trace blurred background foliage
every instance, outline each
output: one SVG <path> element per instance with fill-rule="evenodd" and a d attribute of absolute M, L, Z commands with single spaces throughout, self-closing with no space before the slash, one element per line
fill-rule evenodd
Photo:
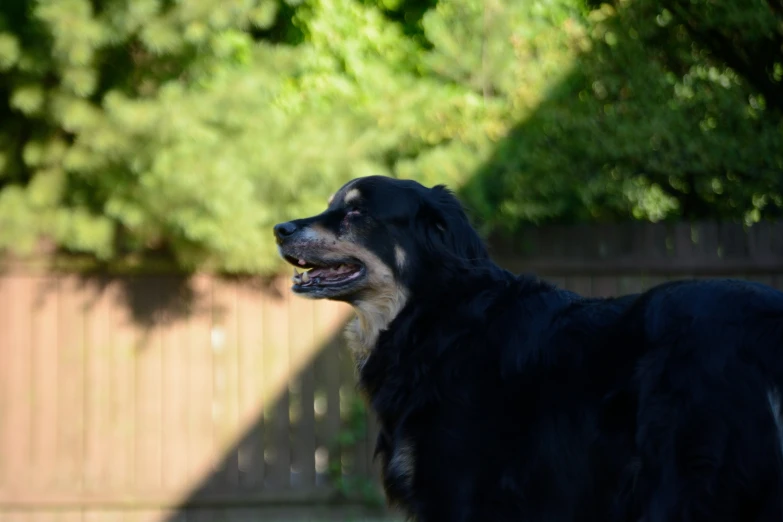
<path fill-rule="evenodd" d="M 329 194 L 351 177 L 378 173 L 413 178 L 427 184 L 446 183 L 458 190 L 484 231 L 516 228 L 527 223 L 626 220 L 731 219 L 751 223 L 783 214 L 783 0 L 619 0 L 609 3 L 575 0 L 13 0 L 0 3 L 0 248 L 29 252 L 41 242 L 106 261 L 163 255 L 186 269 L 205 268 L 237 273 L 269 273 L 279 267 L 270 230 L 273 223 L 322 209 Z"/>

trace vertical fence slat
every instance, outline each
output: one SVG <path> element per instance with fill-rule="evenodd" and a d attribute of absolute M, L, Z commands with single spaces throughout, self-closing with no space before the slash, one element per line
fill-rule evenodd
<path fill-rule="evenodd" d="M 238 432 L 238 420 L 237 405 L 238 393 L 237 370 L 237 332 L 236 325 L 237 303 L 236 287 L 226 282 L 214 281 L 212 316 L 213 372 L 215 415 L 213 419 L 217 446 L 222 455 L 220 463 L 221 469 L 215 476 L 217 489 L 233 490 L 239 482 L 239 472 L 237 456 L 237 450 L 234 446 Z"/>
<path fill-rule="evenodd" d="M 778 258 L 783 255 L 783 224 L 782 220 L 777 222 L 769 225 L 772 229 L 770 241 L 770 252 Z"/>
<path fill-rule="evenodd" d="M 748 260 L 763 261 L 767 260 L 771 253 L 771 245 L 772 227 L 770 223 L 766 222 L 762 222 L 752 225 L 747 231 L 748 253 Z"/>
<path fill-rule="evenodd" d="M 104 490 L 111 472 L 114 448 L 108 445 L 106 435 L 110 425 L 109 418 L 111 411 L 111 399 L 114 384 L 110 376 L 111 352 L 111 342 L 110 317 L 111 309 L 110 294 L 105 290 L 108 280 L 102 278 L 84 283 L 85 295 L 85 359 L 86 382 L 85 397 L 86 401 L 85 420 L 85 489 L 92 492 L 99 492 Z"/>
<path fill-rule="evenodd" d="M 592 256 L 590 249 L 592 245 L 590 241 L 591 238 L 589 234 L 590 228 L 586 225 L 577 225 L 569 230 L 569 239 L 562 247 L 562 257 L 569 259 L 583 259 Z"/>
<path fill-rule="evenodd" d="M 353 481 L 364 480 L 368 472 L 368 463 L 366 458 L 367 446 L 367 431 L 366 422 L 361 426 L 357 425 L 356 410 L 357 391 L 356 384 L 357 373 L 354 358 L 342 342 L 339 349 L 340 374 L 340 406 L 341 428 L 352 432 L 355 439 L 354 444 L 342 450 L 343 475 Z"/>
<path fill-rule="evenodd" d="M 617 289 L 617 293 L 621 295 L 626 294 L 633 294 L 641 292 L 645 286 L 645 277 L 642 275 L 633 275 L 629 276 L 618 277 Z"/>
<path fill-rule="evenodd" d="M 707 222 L 699 222 L 692 225 L 695 241 L 692 252 L 692 262 L 703 262 L 707 263 L 714 262 L 719 259 L 719 247 L 718 228 L 716 224 Z M 694 274 L 694 276 L 700 276 L 700 274 Z"/>
<path fill-rule="evenodd" d="M 590 277 L 580 276 L 573 276 L 566 278 L 565 288 L 582 296 L 589 297 L 593 295 L 592 284 L 592 280 Z"/>
<path fill-rule="evenodd" d="M 264 313 L 264 379 L 267 384 L 265 388 L 267 395 L 266 400 L 265 439 L 271 443 L 266 449 L 266 469 L 265 484 L 272 489 L 288 488 L 290 482 L 289 399 L 287 376 L 289 371 L 289 318 L 287 313 L 288 293 L 283 292 L 280 298 L 266 299 Z"/>
<path fill-rule="evenodd" d="M 81 492 L 83 484 L 84 442 L 85 419 L 84 414 L 85 391 L 84 342 L 85 323 L 84 318 L 85 299 L 81 283 L 76 276 L 64 276 L 59 287 L 60 292 L 59 329 L 61 336 L 59 355 L 58 384 L 60 390 L 58 408 L 66 422 L 62 422 L 58 435 L 59 479 L 58 488 L 62 491 Z"/>
<path fill-rule="evenodd" d="M 313 366 L 312 356 L 316 349 L 315 320 L 315 311 L 319 303 L 299 297 L 293 297 L 290 302 L 289 316 L 293 322 L 290 334 L 291 359 L 299 370 L 296 375 L 291 375 L 291 382 L 295 385 L 297 398 L 295 410 L 296 421 L 292 426 L 292 464 L 296 472 L 293 485 L 303 489 L 312 489 L 315 484 L 315 432 Z"/>
<path fill-rule="evenodd" d="M 137 279 L 139 297 L 137 305 L 144 322 L 141 342 L 136 351 L 136 430 L 135 434 L 136 442 L 135 474 L 138 492 L 160 491 L 162 484 L 162 424 L 163 410 L 161 402 L 162 383 L 161 328 L 158 323 L 161 314 L 158 308 L 162 294 L 160 277 L 155 276 L 142 276 Z"/>
<path fill-rule="evenodd" d="M 314 441 L 316 448 L 314 456 L 315 482 L 317 488 L 325 484 L 327 476 L 328 443 L 325 439 L 326 415 L 328 405 L 326 383 L 327 377 L 325 361 L 328 351 L 329 344 L 331 340 L 329 336 L 325 334 L 319 339 L 320 350 L 313 362 L 314 386 L 314 399 L 313 403 L 314 417 Z M 328 312 L 323 306 L 314 309 L 314 321 L 319 331 L 323 331 L 325 323 L 324 319 Z"/>
<path fill-rule="evenodd" d="M 112 448 L 111 471 L 110 479 L 106 486 L 113 491 L 132 491 L 135 480 L 135 471 L 136 449 L 135 443 L 136 407 L 135 377 L 138 352 L 137 339 L 138 333 L 134 325 L 133 312 L 129 309 L 126 290 L 135 280 L 126 277 L 116 279 L 108 290 L 112 309 L 108 320 L 112 329 L 111 360 L 112 371 L 111 376 L 112 383 L 111 398 L 111 419 L 107 442 Z"/>
<path fill-rule="evenodd" d="M 674 227 L 673 234 L 674 250 L 676 258 L 674 262 L 680 264 L 687 263 L 693 260 L 694 256 L 694 244 L 692 238 L 693 232 L 691 223 L 677 223 Z"/>
<path fill-rule="evenodd" d="M 669 254 L 667 246 L 667 226 L 662 223 L 639 223 L 634 228 L 634 248 L 633 257 L 641 263 L 648 259 L 659 261 L 665 260 Z"/>
<path fill-rule="evenodd" d="M 8 352 L 5 395 L 9 398 L 6 404 L 5 442 L 9 450 L 4 453 L 3 458 L 6 462 L 6 487 L 12 490 L 23 490 L 30 478 L 31 432 L 33 422 L 31 378 L 33 377 L 31 354 L 29 349 L 33 327 L 31 313 L 32 308 L 31 291 L 33 287 L 31 278 L 26 276 L 11 276 L 7 282 L 6 297 L 11 306 L 7 309 L 8 319 L 7 326 Z"/>
<path fill-rule="evenodd" d="M 244 489 L 255 489 L 262 485 L 264 476 L 263 443 L 263 421 L 265 407 L 263 390 L 264 386 L 263 355 L 263 305 L 258 291 L 251 286 L 239 284 L 238 289 L 238 328 L 240 387 L 239 394 L 241 424 L 246 427 L 246 434 L 239 448 L 239 460 L 240 482 Z"/>
<path fill-rule="evenodd" d="M 326 374 L 326 410 L 324 430 L 324 444 L 328 451 L 327 460 L 328 469 L 340 462 L 342 455 L 337 443 L 341 427 L 340 387 L 342 383 L 340 368 L 340 354 L 343 344 L 337 339 L 331 339 L 324 351 L 324 367 Z M 325 309 L 326 321 L 334 321 L 339 313 L 336 306 Z"/>
<path fill-rule="evenodd" d="M 237 286 L 233 284 L 224 284 L 223 288 L 229 293 L 229 303 L 224 320 L 227 334 L 226 353 L 226 375 L 227 383 L 225 399 L 227 419 L 224 442 L 225 446 L 230 448 L 231 454 L 230 462 L 226 472 L 226 481 L 231 491 L 236 491 L 240 483 L 239 474 L 239 449 L 237 443 L 239 439 L 241 427 L 240 420 L 240 377 L 239 368 L 240 352 L 238 322 L 238 301 Z"/>
<path fill-rule="evenodd" d="M 32 291 L 34 287 L 34 281 L 28 276 L 16 276 L 10 280 L 10 319 L 8 324 L 10 347 L 10 356 L 7 380 L 8 388 L 6 392 L 10 399 L 8 403 L 8 425 L 11 442 L 4 457 L 8 464 L 8 484 L 11 489 L 22 489 L 31 479 L 30 460 L 33 448 L 31 444 L 33 421 L 33 389 L 31 380 L 33 376 L 32 355 L 29 348 L 34 326 L 32 318 Z"/>
<path fill-rule="evenodd" d="M 593 278 L 592 288 L 595 296 L 602 297 L 618 296 L 618 277 L 610 276 L 597 276 Z"/>
<path fill-rule="evenodd" d="M 188 316 L 178 313 L 169 315 L 161 326 L 162 391 L 160 399 L 162 404 L 162 433 L 163 437 L 162 460 L 162 480 L 164 491 L 171 492 L 184 491 L 187 486 L 192 486 L 188 479 L 190 433 L 188 429 L 188 407 L 191 399 L 188 394 L 190 354 L 191 350 L 188 335 Z M 173 278 L 161 286 L 168 297 L 181 295 L 181 306 L 189 312 L 198 304 L 193 303 L 189 293 L 182 290 L 188 283 L 179 278 Z"/>
<path fill-rule="evenodd" d="M 191 282 L 193 293 L 197 296 L 198 302 L 188 320 L 187 343 L 189 365 L 187 378 L 188 399 L 187 403 L 188 413 L 188 444 L 189 480 L 192 485 L 199 485 L 213 473 L 214 444 L 212 412 L 213 405 L 211 327 L 212 288 L 211 279 L 204 277 L 195 277 Z"/>
<path fill-rule="evenodd" d="M 32 331 L 32 355 L 35 374 L 33 378 L 34 392 L 33 442 L 34 448 L 34 463 L 36 478 L 36 490 L 46 491 L 55 486 L 56 477 L 54 464 L 57 460 L 57 435 L 62 418 L 58 416 L 58 379 L 56 359 L 59 346 L 58 321 L 59 282 L 57 276 L 40 276 L 35 278 L 35 284 L 31 290 L 33 303 L 32 313 L 35 326 Z"/>

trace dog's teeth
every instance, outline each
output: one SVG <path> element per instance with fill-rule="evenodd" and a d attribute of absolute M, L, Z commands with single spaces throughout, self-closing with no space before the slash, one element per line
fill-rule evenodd
<path fill-rule="evenodd" d="M 293 269 L 294 275 L 295 276 L 299 275 L 299 273 L 295 266 Z"/>
<path fill-rule="evenodd" d="M 301 280 L 305 283 L 307 283 L 310 279 L 308 272 L 304 272 L 301 276 Z"/>

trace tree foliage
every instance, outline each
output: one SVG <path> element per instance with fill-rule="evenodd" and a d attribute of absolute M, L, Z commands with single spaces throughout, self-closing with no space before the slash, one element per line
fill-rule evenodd
<path fill-rule="evenodd" d="M 230 272 L 267 273 L 278 266 L 270 231 L 273 222 L 319 210 L 335 187 L 353 177 L 378 172 L 457 187 L 486 227 L 512 227 L 525 222 L 726 217 L 753 222 L 783 210 L 783 162 L 781 26 L 783 17 L 780 1 L 624 0 L 598 5 L 578 0 L 458 0 L 454 1 L 374 0 L 20 0 L 0 4 L 0 248 L 30 250 L 43 238 L 61 248 L 109 260 L 155 253 L 172 257 L 184 268 L 208 267 Z"/>
<path fill-rule="evenodd" d="M 600 6 L 587 15 L 571 72 L 529 118 L 514 128 L 470 184 L 481 193 L 482 214 L 492 225 L 512 227 L 520 222 L 554 220 L 569 222 L 600 219 L 735 218 L 751 223 L 765 217 L 779 217 L 783 208 L 783 131 L 780 102 L 781 76 L 775 76 L 783 58 L 778 52 L 776 63 L 767 63 L 768 54 L 759 53 L 760 62 L 745 64 L 765 76 L 755 82 L 729 66 L 735 54 L 750 59 L 745 52 L 762 47 L 762 41 L 774 49 L 783 18 L 777 18 L 769 5 L 763 1 L 740 5 L 729 2 L 688 1 L 688 10 L 660 7 L 668 2 L 638 0 Z M 717 30 L 735 43 L 727 57 L 723 44 L 707 45 L 713 38 L 695 34 L 696 30 L 712 35 Z M 699 12 L 698 29 L 690 27 Z"/>

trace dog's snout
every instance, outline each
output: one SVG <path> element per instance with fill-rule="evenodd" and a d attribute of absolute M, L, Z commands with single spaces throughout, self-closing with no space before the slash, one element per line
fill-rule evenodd
<path fill-rule="evenodd" d="M 297 225 L 293 222 L 284 222 L 274 226 L 274 234 L 278 242 L 282 241 L 293 234 L 298 229 Z"/>

